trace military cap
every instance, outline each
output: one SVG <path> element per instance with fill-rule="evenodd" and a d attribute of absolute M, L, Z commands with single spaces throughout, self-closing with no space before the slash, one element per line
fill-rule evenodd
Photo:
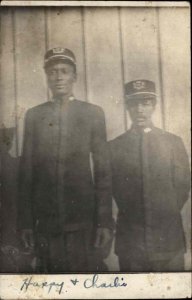
<path fill-rule="evenodd" d="M 142 80 L 142 79 L 140 80 L 136 80 L 129 82 L 125 84 L 125 96 L 129 99 L 131 99 L 137 97 L 141 98 L 150 97 L 155 98 L 156 96 L 156 92 L 155 83 L 152 81 L 146 80 Z"/>
<path fill-rule="evenodd" d="M 57 48 L 53 48 L 48 50 L 45 55 L 44 58 L 44 66 L 45 68 L 54 61 L 63 60 L 61 61 L 67 62 L 75 66 L 76 66 L 76 59 L 74 53 L 70 50 L 66 48 L 58 47 Z"/>

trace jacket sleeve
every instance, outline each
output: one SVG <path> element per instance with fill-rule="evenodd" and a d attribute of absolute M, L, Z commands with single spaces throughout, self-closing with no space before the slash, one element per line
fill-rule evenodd
<path fill-rule="evenodd" d="M 100 227 L 113 228 L 112 209 L 112 203 L 111 180 L 111 172 L 110 167 L 108 145 L 106 139 L 106 130 L 105 119 L 103 111 L 99 107 L 97 113 L 95 113 L 93 118 L 92 137 L 91 148 L 93 156 L 94 172 L 94 178 L 95 190 L 97 205 L 97 226 Z"/>
<path fill-rule="evenodd" d="M 26 114 L 24 128 L 24 133 L 23 146 L 22 153 L 20 161 L 19 174 L 19 181 L 18 204 L 18 229 L 32 229 L 33 225 L 33 220 L 31 203 L 32 187 L 32 174 L 33 166 L 32 168 L 33 152 L 33 112 L 29 110 Z"/>
<path fill-rule="evenodd" d="M 184 204 L 187 200 L 189 196 L 190 186 L 190 173 L 188 157 L 182 139 L 176 136 L 173 149 L 173 171 L 174 183 L 176 191 L 178 202 L 179 207 L 181 210 Z"/>
<path fill-rule="evenodd" d="M 107 144 L 109 144 L 110 160 L 111 171 L 112 181 L 112 195 L 118 208 L 119 208 L 119 199 L 117 189 L 118 191 L 118 187 L 119 179 L 118 181 L 116 177 L 117 169 L 117 164 L 115 160 L 116 156 L 116 153 L 114 145 L 114 141 L 111 141 Z"/>

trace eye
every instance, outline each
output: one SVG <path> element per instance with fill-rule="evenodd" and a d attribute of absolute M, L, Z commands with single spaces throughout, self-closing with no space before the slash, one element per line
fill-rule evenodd
<path fill-rule="evenodd" d="M 149 101 L 144 101 L 143 105 L 146 106 L 151 106 L 151 102 Z"/>
<path fill-rule="evenodd" d="M 67 73 L 66 69 L 61 69 L 62 74 L 66 74 Z"/>
<path fill-rule="evenodd" d="M 56 73 L 55 70 L 48 70 L 48 75 L 54 75 Z"/>

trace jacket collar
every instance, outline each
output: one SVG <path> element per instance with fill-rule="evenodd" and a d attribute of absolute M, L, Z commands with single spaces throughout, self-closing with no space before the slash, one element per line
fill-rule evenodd
<path fill-rule="evenodd" d="M 72 102 L 74 99 L 75 101 L 75 99 L 74 95 L 73 95 L 69 96 L 69 97 L 67 101 L 67 103 Z M 61 103 L 63 102 L 57 99 L 54 99 L 54 96 L 51 101 L 51 102 L 56 103 L 62 104 Z"/>
<path fill-rule="evenodd" d="M 152 131 L 153 129 L 154 131 L 154 126 L 152 122 L 148 125 L 150 126 L 145 127 L 145 128 L 137 126 L 133 124 L 130 129 L 130 132 L 137 134 L 142 133 L 146 133 L 146 134 Z"/>

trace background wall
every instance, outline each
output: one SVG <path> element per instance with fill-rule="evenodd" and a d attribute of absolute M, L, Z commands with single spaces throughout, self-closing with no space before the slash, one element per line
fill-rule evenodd
<path fill-rule="evenodd" d="M 104 110 L 106 118 L 108 139 L 112 139 L 125 131 L 130 125 L 130 121 L 124 107 L 123 94 L 123 82 L 136 79 L 145 79 L 154 80 L 157 86 L 158 100 L 157 110 L 154 116 L 154 123 L 158 126 L 178 135 L 183 138 L 188 154 L 190 155 L 190 34 L 189 8 L 122 8 L 116 7 L 108 8 L 104 7 L 78 8 L 1 8 L 1 97 L 0 108 L 2 123 L 7 127 L 16 127 L 14 142 L 11 152 L 11 156 L 20 156 L 22 147 L 23 127 L 23 121 L 26 110 L 31 107 L 47 101 L 49 97 L 43 69 L 43 57 L 46 50 L 52 47 L 62 46 L 71 49 L 75 53 L 77 61 L 78 80 L 75 89 L 75 96 L 79 99 L 100 105 Z M 182 211 L 184 225 L 187 239 L 188 251 L 186 255 L 186 269 L 190 269 L 190 227 L 191 221 L 190 210 L 190 201 L 188 201 Z M 107 261 L 111 270 L 118 270 L 118 260 L 112 251 Z M 116 216 L 116 208 L 114 204 L 114 213 Z"/>

